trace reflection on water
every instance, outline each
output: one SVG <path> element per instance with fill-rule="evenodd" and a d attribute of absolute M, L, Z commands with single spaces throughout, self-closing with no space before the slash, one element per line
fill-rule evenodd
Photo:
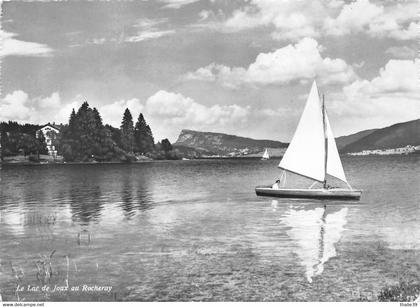
<path fill-rule="evenodd" d="M 135 205 L 133 201 L 133 182 L 131 176 L 126 176 L 128 177 L 124 177 L 123 184 L 121 191 L 121 199 L 122 201 L 121 206 L 124 212 L 124 214 L 128 219 L 132 217 L 135 213 L 134 211 Z"/>
<path fill-rule="evenodd" d="M 101 191 L 99 186 L 95 186 L 89 189 L 82 189 L 74 188 L 70 189 L 69 193 L 70 205 L 74 222 L 78 222 L 82 225 L 88 225 L 91 220 L 98 220 L 101 214 L 101 210 L 104 208 L 101 202 Z"/>
<path fill-rule="evenodd" d="M 0 224 L 4 225 L 6 229 L 6 230 L 12 233 L 16 236 L 23 235 L 25 229 L 23 221 L 23 213 L 18 211 L 13 212 L 1 211 L 0 212 Z"/>
<path fill-rule="evenodd" d="M 329 207 L 325 206 L 310 210 L 289 208 L 279 220 L 288 227 L 287 234 L 296 245 L 295 251 L 306 271 L 306 278 L 311 283 L 313 277 L 319 275 L 323 272 L 325 263 L 331 258 L 336 256 L 336 250 L 334 245 L 340 240 L 344 227 L 347 222 L 346 217 L 349 208 L 344 208 L 332 213 Z"/>

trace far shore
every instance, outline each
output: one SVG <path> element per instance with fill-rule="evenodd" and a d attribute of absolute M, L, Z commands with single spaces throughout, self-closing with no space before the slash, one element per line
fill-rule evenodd
<path fill-rule="evenodd" d="M 146 163 L 157 162 L 180 161 L 185 161 L 219 160 L 261 160 L 260 156 L 247 156 L 205 156 L 194 158 L 168 159 L 161 159 L 143 158 L 136 161 L 132 161 L 128 162 L 124 161 L 74 161 L 70 162 L 58 161 L 43 161 L 37 162 L 19 159 L 6 161 L 0 161 L 0 165 L 26 165 L 30 166 L 37 165 L 82 165 L 105 164 L 133 164 Z M 357 157 L 380 156 L 409 156 L 414 155 L 420 153 L 416 151 L 417 152 L 405 154 L 382 154 L 358 155 L 346 153 L 347 157 Z M 265 162 L 272 160 L 278 160 L 282 158 L 282 156 L 273 156 Z"/>
<path fill-rule="evenodd" d="M 125 162 L 119 161 L 105 161 L 101 162 L 91 161 L 84 162 L 80 161 L 76 162 L 49 162 L 45 163 L 37 162 L 27 162 L 29 161 L 21 162 L 6 162 L 4 161 L 0 163 L 3 165 L 41 165 L 39 166 L 46 165 L 64 165 L 91 164 L 127 164 L 140 163 L 144 163 L 158 161 L 160 160 L 142 160 L 140 161 Z"/>
<path fill-rule="evenodd" d="M 142 159 L 140 160 L 127 162 L 121 161 L 74 161 L 70 162 L 56 161 L 42 161 L 38 162 L 26 161 L 1 161 L 0 164 L 5 165 L 67 165 L 88 164 L 125 164 L 140 163 L 144 163 L 158 161 L 162 161 L 164 160 Z"/>
<path fill-rule="evenodd" d="M 18 161 L 14 160 L 10 161 L 0 161 L 0 165 L 26 165 L 30 166 L 37 165 L 41 166 L 44 165 L 76 165 L 109 164 L 131 164 L 146 163 L 157 162 L 180 161 L 185 161 L 219 160 L 260 160 L 260 157 L 250 156 L 206 156 L 204 157 L 191 158 L 183 159 L 139 159 L 141 160 L 127 162 L 123 161 L 75 161 L 71 162 L 53 161 L 47 161 L 35 162 L 24 160 L 26 161 Z M 279 156 L 270 158 L 269 160 L 275 160 L 283 158 Z"/>

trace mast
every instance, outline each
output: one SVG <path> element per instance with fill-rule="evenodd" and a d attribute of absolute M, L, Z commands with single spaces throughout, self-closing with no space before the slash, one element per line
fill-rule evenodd
<path fill-rule="evenodd" d="M 319 264 L 318 265 L 322 263 L 322 261 L 324 254 L 325 245 L 326 219 L 327 214 L 326 211 L 326 205 L 324 205 L 324 210 L 323 214 L 321 218 L 321 222 L 322 222 L 320 229 L 319 250 L 318 256 L 319 260 Z"/>
<path fill-rule="evenodd" d="M 325 148 L 324 159 L 324 177 L 323 186 L 325 189 L 327 185 L 326 184 L 327 166 L 328 156 L 328 139 L 327 132 L 326 121 L 325 117 L 326 113 L 325 107 L 324 94 L 322 96 L 322 116 L 323 120 L 324 138 L 324 144 Z"/>

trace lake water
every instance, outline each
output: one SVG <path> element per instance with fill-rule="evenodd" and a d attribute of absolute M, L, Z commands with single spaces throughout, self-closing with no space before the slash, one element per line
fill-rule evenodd
<path fill-rule="evenodd" d="M 277 200 L 255 196 L 255 185 L 271 183 L 278 177 L 277 160 L 202 160 L 158 162 L 126 165 L 120 164 L 12 166 L 3 165 L 1 171 L 0 218 L 0 290 L 3 300 L 48 300 L 221 301 L 347 301 L 362 297 L 373 299 L 380 289 L 403 280 L 418 280 L 420 276 L 420 156 L 346 157 L 343 162 L 348 179 L 353 186 L 364 190 L 361 201 Z"/>

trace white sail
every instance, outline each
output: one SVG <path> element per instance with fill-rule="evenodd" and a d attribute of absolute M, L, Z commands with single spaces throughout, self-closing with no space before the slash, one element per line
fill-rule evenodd
<path fill-rule="evenodd" d="M 280 168 L 320 181 L 324 181 L 325 175 L 325 149 L 324 132 L 322 111 L 317 88 L 315 81 L 314 81 L 302 115 L 293 138 L 286 151 L 279 165 Z"/>
<path fill-rule="evenodd" d="M 336 144 L 328 118 L 325 112 L 326 129 L 328 141 L 328 146 L 327 169 L 327 174 L 337 178 L 345 182 L 347 182 L 341 161 Z"/>
<path fill-rule="evenodd" d="M 265 149 L 265 151 L 262 157 L 264 159 L 269 159 L 269 154 L 267 149 Z"/>

